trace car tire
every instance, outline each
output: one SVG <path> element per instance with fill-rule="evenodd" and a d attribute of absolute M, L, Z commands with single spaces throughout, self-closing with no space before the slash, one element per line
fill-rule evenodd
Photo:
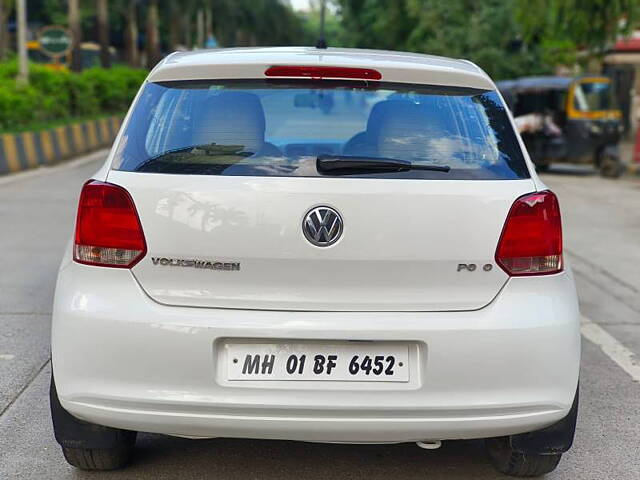
<path fill-rule="evenodd" d="M 76 448 L 62 447 L 63 454 L 67 462 L 71 465 L 82 470 L 95 471 L 106 471 L 120 469 L 126 466 L 130 461 L 133 455 L 134 443 L 129 441 L 120 446 L 112 448 L 94 449 Z"/>
<path fill-rule="evenodd" d="M 504 474 L 516 477 L 535 477 L 544 475 L 553 471 L 557 466 L 563 454 L 534 454 L 524 453 L 516 451 L 510 446 L 509 437 L 490 438 L 485 441 L 488 454 L 491 462 L 495 469 Z"/>
<path fill-rule="evenodd" d="M 119 469 L 127 465 L 133 456 L 137 432 L 109 427 L 95 424 L 78 419 L 65 410 L 62 406 L 58 397 L 53 371 L 52 370 L 50 389 L 50 403 L 54 434 L 56 441 L 60 444 L 64 456 L 69 464 L 82 470 L 103 471 Z"/>

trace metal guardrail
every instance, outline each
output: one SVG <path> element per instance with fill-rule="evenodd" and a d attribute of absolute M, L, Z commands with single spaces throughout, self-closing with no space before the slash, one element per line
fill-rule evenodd
<path fill-rule="evenodd" d="M 84 153 L 90 152 L 108 146 L 113 142 L 122 122 L 122 116 L 113 116 L 105 118 L 70 124 L 40 131 L 16 133 L 0 134 L 0 175 L 29 169 L 44 165 L 50 165 Z"/>

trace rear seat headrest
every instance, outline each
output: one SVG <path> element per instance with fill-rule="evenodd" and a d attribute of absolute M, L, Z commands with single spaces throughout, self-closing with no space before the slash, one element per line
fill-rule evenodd
<path fill-rule="evenodd" d="M 215 94 L 209 97 L 198 107 L 194 120 L 192 140 L 194 145 L 212 143 L 224 145 L 241 145 L 244 151 L 255 152 L 259 151 L 264 145 L 265 119 L 263 108 L 258 96 L 251 93 L 235 91 L 228 91 Z"/>
<path fill-rule="evenodd" d="M 428 148 L 428 144 L 432 137 L 428 123 L 428 119 L 424 107 L 406 100 L 390 100 L 377 104 L 378 109 L 372 109 L 372 116 L 376 114 L 375 118 L 371 119 L 373 132 L 375 136 L 379 156 L 406 159 L 424 156 Z"/>
<path fill-rule="evenodd" d="M 366 131 L 369 136 L 376 137 L 380 133 L 381 123 L 388 114 L 389 112 L 394 110 L 394 108 L 399 108 L 399 105 L 412 104 L 412 103 L 405 100 L 385 100 L 375 104 L 372 108 L 368 118 Z"/>

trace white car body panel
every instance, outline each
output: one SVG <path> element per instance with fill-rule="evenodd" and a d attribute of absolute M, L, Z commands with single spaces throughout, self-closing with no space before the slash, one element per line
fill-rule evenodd
<path fill-rule="evenodd" d="M 479 438 L 530 431 L 549 425 L 568 414 L 576 390 L 580 356 L 579 320 L 574 284 L 569 271 L 546 277 L 511 278 L 491 305 L 473 312 L 288 312 L 163 306 L 147 297 L 128 270 L 90 267 L 73 263 L 67 255 L 59 275 L 55 299 L 52 361 L 60 400 L 64 409 L 83 420 L 115 427 L 184 436 L 272 438 L 325 442 L 397 442 L 437 439 Z M 361 340 L 408 342 L 415 347 L 411 357 L 418 372 L 409 383 L 325 382 L 225 382 L 221 343 L 230 339 L 263 339 L 295 342 Z"/>
<path fill-rule="evenodd" d="M 386 51 L 343 49 L 335 48 L 320 50 L 310 47 L 283 47 L 279 48 L 246 48 L 205 50 L 193 52 L 175 53 L 166 58 L 160 67 L 151 72 L 148 80 L 154 82 L 177 80 L 266 78 L 264 72 L 269 66 L 286 65 L 314 65 L 378 69 L 385 82 L 411 83 L 471 87 L 487 89 L 494 89 L 494 84 L 481 70 L 471 63 L 442 57 Z"/>
<path fill-rule="evenodd" d="M 107 160 L 94 178 L 124 186 L 134 198 L 148 243 L 148 255 L 131 270 L 74 264 L 69 246 L 59 269 L 52 323 L 52 362 L 60 404 L 74 416 L 90 422 L 120 428 L 189 437 L 239 437 L 331 442 L 377 443 L 490 437 L 532 431 L 550 425 L 568 415 L 576 392 L 580 359 L 579 311 L 570 267 L 555 275 L 509 278 L 494 262 L 493 255 L 509 206 L 519 195 L 544 189 L 516 131 L 532 178 L 512 181 L 464 181 L 227 177 L 127 173 L 111 170 L 114 154 L 125 140 L 121 131 Z M 238 49 L 171 54 L 152 71 L 147 81 L 261 78 L 270 65 L 316 65 L 373 68 L 381 71 L 384 81 L 496 89 L 490 78 L 471 62 L 424 55 L 342 49 L 287 48 Z M 408 345 L 411 370 L 408 382 L 230 381 L 226 376 L 225 342 L 393 342 Z M 344 238 L 321 253 L 304 240 L 300 226 L 305 211 L 319 203 L 336 207 L 345 218 Z M 241 272 L 192 271 L 187 268 L 154 266 L 151 257 L 191 257 L 242 262 Z M 240 221 L 209 219 L 192 208 L 197 203 L 237 209 Z M 457 272 L 458 263 L 494 264 L 491 271 Z M 375 236 L 375 229 L 386 230 L 386 239 Z M 419 239 L 434 241 L 430 249 Z"/>
<path fill-rule="evenodd" d="M 431 311 L 479 309 L 491 301 L 509 277 L 496 265 L 493 258 L 505 218 L 514 199 L 535 189 L 531 179 L 507 181 L 435 181 L 328 178 L 245 177 L 194 175 L 147 175 L 129 172 L 111 171 L 108 182 L 124 186 L 135 200 L 148 244 L 148 255 L 132 269 L 135 277 L 151 297 L 164 304 L 190 306 L 260 309 L 309 310 Z M 315 247 L 305 239 L 301 226 L 306 212 L 317 205 L 329 205 L 341 213 L 345 230 L 340 240 L 329 248 Z M 240 262 L 240 272 L 165 266 L 154 263 L 152 258 L 195 259 L 222 262 Z M 478 266 L 475 271 L 459 270 L 458 265 L 472 263 Z"/>

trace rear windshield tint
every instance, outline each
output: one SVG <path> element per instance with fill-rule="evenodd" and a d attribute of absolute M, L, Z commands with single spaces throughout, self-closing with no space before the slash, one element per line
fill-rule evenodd
<path fill-rule="evenodd" d="M 247 80 L 243 81 L 201 81 L 150 83 L 145 85 L 117 150 L 113 168 L 123 171 L 207 175 L 319 177 L 316 160 L 321 154 L 373 162 L 384 159 L 401 160 L 416 165 L 445 166 L 450 169 L 386 172 L 360 172 L 343 176 L 354 178 L 426 179 L 517 179 L 530 177 L 524 159 L 502 102 L 495 92 L 483 90 L 369 82 Z"/>

